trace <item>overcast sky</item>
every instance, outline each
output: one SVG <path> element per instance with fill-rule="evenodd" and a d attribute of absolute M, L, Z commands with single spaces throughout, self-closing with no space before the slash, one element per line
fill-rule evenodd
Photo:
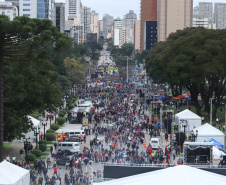
<path fill-rule="evenodd" d="M 83 6 L 87 6 L 99 13 L 99 19 L 101 20 L 103 16 L 103 14 L 107 13 L 113 16 L 116 18 L 118 17 L 123 18 L 123 14 L 124 15 L 130 11 L 128 10 L 135 10 L 133 11 L 137 14 L 137 18 L 139 19 L 140 9 L 140 0 L 81 0 L 83 5 Z M 193 6 L 194 4 L 194 6 L 198 5 L 198 2 L 226 2 L 226 0 L 194 0 Z"/>

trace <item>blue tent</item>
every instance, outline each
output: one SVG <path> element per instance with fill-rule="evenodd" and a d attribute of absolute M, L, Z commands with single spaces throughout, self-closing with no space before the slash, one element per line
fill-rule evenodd
<path fill-rule="evenodd" d="M 214 147 L 219 148 L 223 149 L 223 144 L 219 142 L 212 138 L 206 142 L 214 142 L 213 146 L 216 146 Z"/>
<path fill-rule="evenodd" d="M 159 99 L 164 100 L 166 98 L 164 96 L 160 96 Z"/>

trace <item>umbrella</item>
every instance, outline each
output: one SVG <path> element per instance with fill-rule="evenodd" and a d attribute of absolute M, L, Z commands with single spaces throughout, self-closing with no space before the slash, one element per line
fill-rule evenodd
<path fill-rule="evenodd" d="M 135 94 L 131 94 L 130 96 L 135 96 Z"/>
<path fill-rule="evenodd" d="M 158 98 L 164 100 L 166 98 L 163 96 L 161 96 Z"/>
<path fill-rule="evenodd" d="M 143 86 L 143 84 L 141 83 L 137 84 L 140 86 Z"/>
<path fill-rule="evenodd" d="M 181 95 L 178 95 L 177 98 L 181 99 L 185 99 L 185 96 Z"/>

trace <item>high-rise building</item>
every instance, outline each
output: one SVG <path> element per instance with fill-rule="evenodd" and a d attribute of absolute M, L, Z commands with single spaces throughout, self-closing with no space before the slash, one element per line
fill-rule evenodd
<path fill-rule="evenodd" d="M 141 21 L 137 20 L 134 22 L 134 51 L 139 50 L 140 50 L 140 22 Z"/>
<path fill-rule="evenodd" d="M 78 18 L 80 22 L 80 14 L 81 4 L 81 0 L 65 0 L 65 19 L 68 20 L 73 20 L 74 18 Z"/>
<path fill-rule="evenodd" d="M 104 37 L 103 24 L 103 20 L 99 20 L 99 37 Z"/>
<path fill-rule="evenodd" d="M 113 28 L 112 32 L 113 34 L 112 33 L 113 42 L 115 46 L 119 46 L 119 30 L 123 29 L 122 28 L 122 20 L 119 18 L 113 20 L 113 25 L 112 30 Z"/>
<path fill-rule="evenodd" d="M 43 1 L 45 0 L 34 0 L 30 1 L 26 0 L 19 0 L 19 16 L 26 16 L 32 18 L 37 18 L 42 20 L 43 19 L 47 19 L 54 20 L 54 4 L 55 0 Z"/>
<path fill-rule="evenodd" d="M 81 24 L 85 25 L 84 26 L 84 39 L 86 42 L 86 35 L 91 32 L 90 26 L 91 24 L 91 8 L 84 6 L 81 8 Z"/>
<path fill-rule="evenodd" d="M 193 0 L 158 0 L 158 41 L 166 41 L 170 33 L 176 32 L 178 30 L 182 30 L 187 27 L 191 27 L 192 25 L 193 5 Z"/>
<path fill-rule="evenodd" d="M 109 15 L 110 14 L 105 14 L 103 17 L 103 34 L 105 38 L 107 38 L 111 37 L 111 32 L 113 24 L 113 16 Z"/>
<path fill-rule="evenodd" d="M 97 38 L 99 38 L 99 13 L 97 13 L 94 11 L 91 12 L 90 23 L 90 32 L 94 34 L 95 32 L 97 34 Z M 94 36 L 92 35 L 91 35 L 92 37 Z"/>
<path fill-rule="evenodd" d="M 195 6 L 197 7 L 194 7 L 193 11 L 193 15 L 199 15 L 199 6 Z"/>
<path fill-rule="evenodd" d="M 148 28 L 146 25 L 146 21 L 150 21 L 154 23 L 152 24 L 157 24 L 157 0 L 141 0 L 141 14 L 140 21 L 141 19 L 140 26 L 140 51 L 143 52 L 144 48 L 144 43 L 148 43 L 152 41 L 150 40 L 145 40 L 149 37 L 147 37 L 145 35 L 147 32 L 148 31 L 143 29 L 145 28 L 143 27 Z M 157 33 L 151 32 L 153 39 Z M 148 50 L 152 48 L 149 48 L 145 46 L 145 50 L 146 49 Z"/>
<path fill-rule="evenodd" d="M 10 20 L 13 20 L 17 15 L 18 17 L 18 11 L 17 7 L 12 4 L 12 2 L 0 2 L 0 15 L 4 15 L 8 16 Z"/>
<path fill-rule="evenodd" d="M 57 28 L 59 32 L 64 33 L 65 27 L 65 3 L 55 3 L 54 6 L 55 14 L 55 18 L 53 22 L 53 23 Z"/>
<path fill-rule="evenodd" d="M 214 6 L 214 21 L 216 25 L 216 29 L 225 29 L 226 27 L 226 3 L 215 3 Z"/>
<path fill-rule="evenodd" d="M 207 18 L 208 18 L 209 21 L 212 21 L 213 19 L 213 3 L 211 2 L 199 2 L 199 15 L 201 15 Z"/>
<path fill-rule="evenodd" d="M 132 9 L 131 11 L 130 9 L 129 13 L 128 13 L 124 16 L 123 23 L 123 27 L 130 28 L 130 29 L 134 29 L 134 23 L 136 19 L 137 21 L 137 16 Z"/>

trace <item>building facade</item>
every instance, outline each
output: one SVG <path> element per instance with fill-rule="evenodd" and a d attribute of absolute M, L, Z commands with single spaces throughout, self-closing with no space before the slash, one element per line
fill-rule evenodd
<path fill-rule="evenodd" d="M 65 4 L 63 3 L 55 3 L 54 6 L 55 14 L 55 18 L 53 23 L 57 28 L 59 32 L 64 33 L 65 27 Z"/>
<path fill-rule="evenodd" d="M 144 33 L 146 33 L 146 29 L 144 32 L 144 23 L 147 21 L 157 21 L 157 13 L 158 15 L 157 8 L 157 0 L 141 0 L 141 12 L 140 21 L 141 19 L 140 26 L 141 26 L 140 29 L 140 51 L 143 52 L 144 41 L 145 42 L 146 42 L 144 37 Z"/>
<path fill-rule="evenodd" d="M 85 42 L 84 41 L 84 29 L 83 24 L 73 24 L 70 29 L 70 37 L 73 38 L 74 43 L 78 43 L 77 44 Z"/>
<path fill-rule="evenodd" d="M 143 50 L 151 50 L 156 42 L 157 42 L 157 21 L 146 21 L 144 22 L 143 23 L 144 32 L 143 35 Z"/>
<path fill-rule="evenodd" d="M 72 19 L 77 18 L 80 20 L 78 21 L 82 21 L 80 19 L 81 1 L 82 0 L 65 0 L 65 19 L 68 20 L 74 20 Z"/>
<path fill-rule="evenodd" d="M 129 13 L 124 16 L 123 23 L 123 27 L 127 28 L 134 29 L 134 23 L 137 19 L 137 16 L 132 9 L 131 11 L 130 9 Z"/>
<path fill-rule="evenodd" d="M 0 2 L 0 15 L 4 15 L 8 16 L 10 20 L 13 20 L 17 15 L 18 17 L 18 10 L 16 6 L 15 6 L 10 2 Z"/>
<path fill-rule="evenodd" d="M 103 32 L 104 38 L 108 38 L 111 37 L 111 33 L 113 24 L 113 16 L 109 15 L 110 14 L 105 14 L 103 17 Z"/>
<path fill-rule="evenodd" d="M 191 27 L 192 25 L 193 11 L 193 0 L 179 0 L 181 1 L 175 0 L 158 0 L 158 41 L 166 41 L 170 33 L 176 32 L 178 30 L 182 30 L 187 27 Z"/>
<path fill-rule="evenodd" d="M 37 18 L 37 0 L 29 1 L 23 0 L 19 0 L 19 16 L 26 16 L 32 18 Z"/>
<path fill-rule="evenodd" d="M 86 41 L 89 42 L 97 42 L 98 40 L 97 33 L 88 33 L 86 37 Z"/>
<path fill-rule="evenodd" d="M 213 19 L 213 3 L 211 2 L 199 2 L 199 15 L 203 16 L 204 17 L 208 18 L 209 21 L 212 21 Z"/>
<path fill-rule="evenodd" d="M 83 24 L 84 28 L 84 39 L 86 42 L 86 35 L 91 32 L 90 26 L 91 24 L 91 8 L 84 6 L 81 8 L 81 24 Z"/>
<path fill-rule="evenodd" d="M 193 15 L 193 23 L 192 27 L 205 27 L 203 28 L 209 29 L 209 20 L 206 16 L 200 15 Z"/>
<path fill-rule="evenodd" d="M 225 29 L 226 27 L 226 3 L 215 3 L 214 6 L 214 21 L 216 25 L 216 29 Z"/>
<path fill-rule="evenodd" d="M 134 22 L 134 51 L 139 50 L 140 50 L 140 22 L 141 21 L 137 20 Z"/>
<path fill-rule="evenodd" d="M 96 33 L 97 34 L 97 38 L 99 38 L 99 13 L 97 13 L 94 11 L 91 12 L 90 23 L 90 32 L 92 33 Z"/>

